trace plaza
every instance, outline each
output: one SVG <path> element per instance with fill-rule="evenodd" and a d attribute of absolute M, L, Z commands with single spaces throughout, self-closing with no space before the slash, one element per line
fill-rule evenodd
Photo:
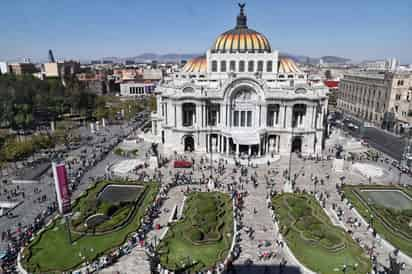
<path fill-rule="evenodd" d="M 382 176 L 373 178 L 385 186 L 398 179 L 397 171 L 383 161 L 373 161 L 366 158 L 345 161 L 343 173 L 332 171 L 334 148 L 337 142 L 341 142 L 344 137 L 336 130 L 327 141 L 323 157 L 317 158 L 305 157 L 295 153 L 288 157 L 280 157 L 277 161 L 250 166 L 245 169 L 215 154 L 212 163 L 207 154 L 186 152 L 176 154 L 169 158 L 161 154 L 160 158 L 168 161 L 159 161 L 160 167 L 156 169 L 129 170 L 125 173 L 131 178 L 138 178 L 144 176 L 160 182 L 159 198 L 163 202 L 156 206 L 156 212 L 144 226 L 145 232 L 143 245 L 138 240 L 125 242 L 122 246 L 123 241 L 109 233 L 107 237 L 119 239 L 112 246 L 120 246 L 114 261 L 100 259 L 96 255 L 101 246 L 93 247 L 93 251 L 76 249 L 68 252 L 79 252 L 84 258 L 79 266 L 75 261 L 67 263 L 66 267 L 82 272 L 98 270 L 102 273 L 149 273 L 151 266 L 148 254 L 159 246 L 171 227 L 170 220 L 171 213 L 176 206 L 179 210 L 183 207 L 188 196 L 198 192 L 207 192 L 209 187 L 208 178 L 212 175 L 214 179 L 214 191 L 231 194 L 235 192 L 241 197 L 241 206 L 235 208 L 239 224 L 233 234 L 234 244 L 225 256 L 219 258 L 216 264 L 217 268 L 231 267 L 239 273 L 261 273 L 281 270 L 287 273 L 313 273 L 314 269 L 305 264 L 305 260 L 300 260 L 299 253 L 294 250 L 293 246 L 289 246 L 280 228 L 281 222 L 277 221 L 276 212 L 271 209 L 270 198 L 282 194 L 290 169 L 294 192 L 306 191 L 310 196 L 315 195 L 318 203 L 333 225 L 350 232 L 350 236 L 362 250 L 362 254 L 376 257 L 373 265 L 381 268 L 390 266 L 388 256 L 395 248 L 383 240 L 384 234 L 376 238 L 368 226 L 369 218 L 361 219 L 346 202 L 342 201 L 338 186 L 343 184 L 367 185 L 371 183 L 368 177 L 352 168 L 352 164 L 359 163 L 378 167 L 384 171 Z M 108 156 L 89 171 L 97 175 L 111 174 L 107 167 L 125 159 L 109 152 Z M 64 223 L 57 222 L 54 228 L 49 229 L 47 233 L 60 233 L 59 248 L 68 247 Z M 143 141 L 138 143 L 139 158 L 143 163 L 151 157 L 144 151 L 150 151 L 151 144 Z M 174 169 L 174 159 L 192 162 L 192 167 L 188 169 Z M 410 261 L 404 254 L 400 254 L 398 259 L 406 264 L 402 273 L 408 273 L 412 268 Z M 84 244 L 96 244 L 97 238 L 85 238 Z M 337 260 L 334 268 L 345 265 L 345 260 Z M 40 253 L 33 259 L 40 260 L 49 254 Z M 408 178 L 404 175 L 401 182 L 408 183 Z M 127 233 L 135 233 L 137 225 Z M 399 200 L 398 195 L 388 200 Z M 139 130 L 132 135 L 141 135 Z"/>

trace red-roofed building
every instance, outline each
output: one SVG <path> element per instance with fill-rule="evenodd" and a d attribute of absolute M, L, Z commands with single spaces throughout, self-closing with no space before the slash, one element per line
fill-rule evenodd
<path fill-rule="evenodd" d="M 324 82 L 325 86 L 327 86 L 329 90 L 329 95 L 328 93 L 329 98 L 328 103 L 328 111 L 331 112 L 335 111 L 336 109 L 337 104 L 337 100 L 339 85 L 339 81 L 333 80 L 325 80 Z"/>

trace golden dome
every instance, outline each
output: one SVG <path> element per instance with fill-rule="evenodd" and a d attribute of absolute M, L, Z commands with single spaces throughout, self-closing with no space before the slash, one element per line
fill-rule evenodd
<path fill-rule="evenodd" d="M 271 48 L 268 39 L 263 35 L 253 30 L 249 29 L 235 29 L 237 28 L 231 30 L 220 35 L 216 40 L 212 48 L 212 52 L 271 52 Z"/>
<path fill-rule="evenodd" d="M 271 52 L 271 47 L 269 42 L 267 38 L 262 34 L 254 30 L 248 28 L 247 23 L 247 18 L 244 12 L 244 4 L 240 6 L 240 13 L 237 18 L 237 22 L 236 27 L 220 35 L 215 41 L 215 42 L 211 48 L 212 52 Z"/>
<path fill-rule="evenodd" d="M 278 63 L 278 73 L 302 73 L 302 71 L 301 71 L 293 60 L 289 58 L 284 57 L 280 57 Z"/>
<path fill-rule="evenodd" d="M 207 71 L 207 62 L 206 57 L 202 56 L 201 57 L 197 57 L 190 60 L 185 64 L 182 70 L 187 73 L 206 73 Z"/>

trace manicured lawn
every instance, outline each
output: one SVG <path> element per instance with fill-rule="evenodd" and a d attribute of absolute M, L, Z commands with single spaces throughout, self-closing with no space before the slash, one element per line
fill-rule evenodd
<path fill-rule="evenodd" d="M 188 270 L 192 273 L 212 267 L 217 263 L 224 260 L 227 254 L 231 244 L 233 236 L 233 213 L 232 202 L 229 196 L 226 194 L 214 192 L 212 193 L 203 192 L 199 193 L 193 193 L 187 198 L 184 210 L 184 219 L 172 225 L 164 239 L 160 243 L 158 251 L 159 251 L 161 264 L 170 270 L 182 270 L 189 265 Z"/>
<path fill-rule="evenodd" d="M 137 157 L 138 155 L 138 149 L 133 149 L 129 150 L 123 149 L 119 147 L 117 147 L 114 151 L 115 154 L 119 156 L 128 157 Z"/>
<path fill-rule="evenodd" d="M 66 271 L 78 267 L 85 261 L 91 261 L 125 242 L 129 234 L 137 230 L 140 225 L 140 221 L 146 209 L 154 200 L 158 191 L 158 183 L 145 184 L 146 189 L 140 205 L 136 211 L 130 223 L 121 229 L 105 235 L 85 236 L 81 236 L 75 232 L 72 235 L 74 242 L 71 246 L 68 242 L 68 237 L 66 227 L 61 217 L 49 227 L 32 242 L 29 247 L 25 249 L 24 256 L 22 262 L 25 268 L 30 272 L 41 273 Z"/>
<path fill-rule="evenodd" d="M 369 186 L 354 186 L 346 185 L 343 189 L 345 196 L 363 217 L 367 221 L 371 221 L 371 214 L 373 217 L 373 226 L 379 235 L 387 240 L 394 246 L 398 248 L 406 254 L 412 257 L 412 229 L 409 225 L 412 220 L 412 213 L 410 209 L 400 210 L 380 206 L 372 203 L 368 203 L 366 199 L 361 200 L 359 196 L 364 197 L 360 193 L 360 189 L 385 189 L 400 190 L 409 195 L 411 195 L 411 189 L 392 186 L 385 186 L 379 185 Z"/>
<path fill-rule="evenodd" d="M 333 225 L 319 204 L 313 197 L 306 194 L 282 194 L 273 198 L 272 203 L 279 220 L 280 228 L 285 239 L 289 247 L 298 260 L 311 270 L 320 273 L 337 273 L 342 272 L 342 267 L 344 264 L 353 266 L 357 265 L 356 270 L 349 268 L 346 273 L 359 274 L 363 274 L 369 272 L 371 268 L 371 263 L 368 257 L 350 236 L 342 229 Z"/>
<path fill-rule="evenodd" d="M 78 198 L 73 206 L 73 216 L 71 219 L 71 226 L 74 231 L 81 232 L 106 232 L 111 230 L 122 222 L 126 220 L 130 213 L 131 214 L 135 207 L 135 202 L 125 202 L 128 201 L 136 201 L 143 191 L 143 188 L 136 188 L 141 186 L 136 182 L 124 180 L 111 181 L 105 180 L 96 183 L 93 187 L 89 188 L 82 196 Z M 86 222 L 87 218 L 96 214 L 107 216 L 107 220 L 92 227 L 87 227 L 83 224 L 91 222 Z"/>

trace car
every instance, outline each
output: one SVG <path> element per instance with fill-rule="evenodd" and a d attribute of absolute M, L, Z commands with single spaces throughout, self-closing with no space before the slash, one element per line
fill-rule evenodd
<path fill-rule="evenodd" d="M 177 168 L 188 168 L 192 167 L 192 162 L 183 160 L 175 160 L 174 163 L 174 167 Z"/>
<path fill-rule="evenodd" d="M 365 146 L 369 146 L 368 140 L 367 142 L 365 139 L 362 139 L 361 142 L 361 144 Z"/>

